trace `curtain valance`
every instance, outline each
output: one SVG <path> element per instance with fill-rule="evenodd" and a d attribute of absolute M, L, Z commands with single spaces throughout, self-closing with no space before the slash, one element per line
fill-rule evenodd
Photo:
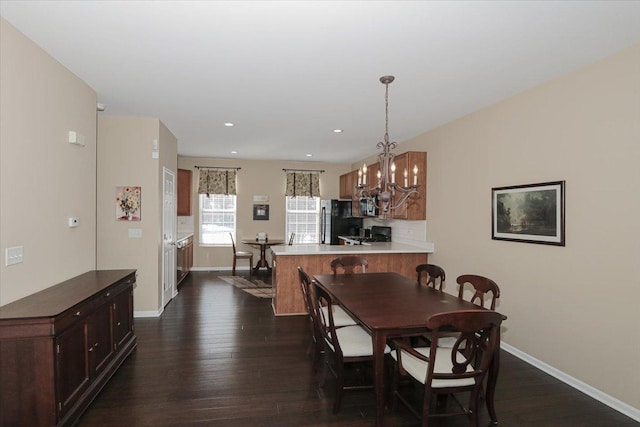
<path fill-rule="evenodd" d="M 236 195 L 236 170 L 231 170 L 200 169 L 199 174 L 199 183 L 198 194 L 213 194 Z"/>
<path fill-rule="evenodd" d="M 299 196 L 318 197 L 320 196 L 319 181 L 319 172 L 314 171 L 308 172 L 300 172 L 288 171 L 286 174 L 286 189 L 285 196 Z"/>

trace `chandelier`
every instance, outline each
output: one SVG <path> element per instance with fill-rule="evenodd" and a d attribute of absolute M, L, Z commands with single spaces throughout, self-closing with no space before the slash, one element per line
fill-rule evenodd
<path fill-rule="evenodd" d="M 376 184 L 367 182 L 367 167 L 366 163 L 358 171 L 358 181 L 356 187 L 356 198 L 365 199 L 367 203 L 375 206 L 380 217 L 385 218 L 394 210 L 404 205 L 412 195 L 417 195 L 419 186 L 417 185 L 418 167 L 414 164 L 413 173 L 413 184 L 409 186 L 409 175 L 406 167 L 403 172 L 403 185 L 399 185 L 396 181 L 396 167 L 392 150 L 396 148 L 397 142 L 389 142 L 388 119 L 388 87 L 394 80 L 395 76 L 382 76 L 379 81 L 385 85 L 385 128 L 384 141 L 377 142 L 377 148 L 383 150 L 379 155 L 379 167 Z"/>

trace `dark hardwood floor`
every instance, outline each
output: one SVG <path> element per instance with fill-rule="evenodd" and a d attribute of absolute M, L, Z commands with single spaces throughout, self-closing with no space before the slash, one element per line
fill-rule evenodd
<path fill-rule="evenodd" d="M 135 319 L 138 347 L 102 391 L 80 420 L 78 426 L 278 426 L 373 426 L 375 411 L 373 391 L 345 391 L 341 412 L 332 415 L 333 384 L 330 380 L 321 391 L 317 390 L 318 376 L 312 372 L 310 360 L 305 355 L 308 342 L 307 318 L 302 316 L 274 317 L 269 300 L 256 298 L 217 278 L 218 273 L 192 272 L 183 283 L 178 295 L 166 308 L 160 319 Z M 615 426 L 636 426 L 640 424 L 600 403 L 503 351 L 501 370 L 496 393 L 496 405 L 501 426 L 535 427 L 546 426 L 606 427 Z M 421 424 L 404 407 L 385 415 L 385 426 L 415 426 Z M 467 426 L 466 419 L 452 418 L 432 425 L 441 426 Z M 481 426 L 491 425 L 484 405 L 481 411 Z"/>

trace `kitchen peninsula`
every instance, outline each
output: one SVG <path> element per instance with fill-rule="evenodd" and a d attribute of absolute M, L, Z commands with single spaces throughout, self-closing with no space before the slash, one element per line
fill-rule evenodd
<path fill-rule="evenodd" d="M 275 246 L 271 248 L 273 261 L 272 280 L 274 290 L 273 307 L 275 315 L 288 315 L 305 314 L 306 310 L 300 287 L 297 269 L 299 265 L 312 277 L 316 274 L 332 274 L 330 262 L 339 256 L 356 255 L 365 257 L 368 262 L 367 272 L 395 272 L 414 279 L 416 275 L 415 267 L 420 264 L 427 263 L 428 254 L 433 252 L 433 243 L 426 243 L 422 246 L 417 246 L 392 242 L 386 242 L 367 245 L 309 245 Z"/>

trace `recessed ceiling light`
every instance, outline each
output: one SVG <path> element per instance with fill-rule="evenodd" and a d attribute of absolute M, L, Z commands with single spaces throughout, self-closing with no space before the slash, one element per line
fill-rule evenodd
<path fill-rule="evenodd" d="M 344 131 L 341 129 L 335 129 L 334 128 L 333 133 L 341 133 Z"/>
<path fill-rule="evenodd" d="M 311 157 L 314 155 L 310 154 L 306 154 L 306 157 Z"/>
<path fill-rule="evenodd" d="M 224 123 L 224 126 L 229 127 L 233 127 L 235 126 L 234 123 L 228 122 Z"/>
<path fill-rule="evenodd" d="M 235 151 L 231 151 L 231 154 L 237 154 L 237 151 L 233 150 Z"/>

